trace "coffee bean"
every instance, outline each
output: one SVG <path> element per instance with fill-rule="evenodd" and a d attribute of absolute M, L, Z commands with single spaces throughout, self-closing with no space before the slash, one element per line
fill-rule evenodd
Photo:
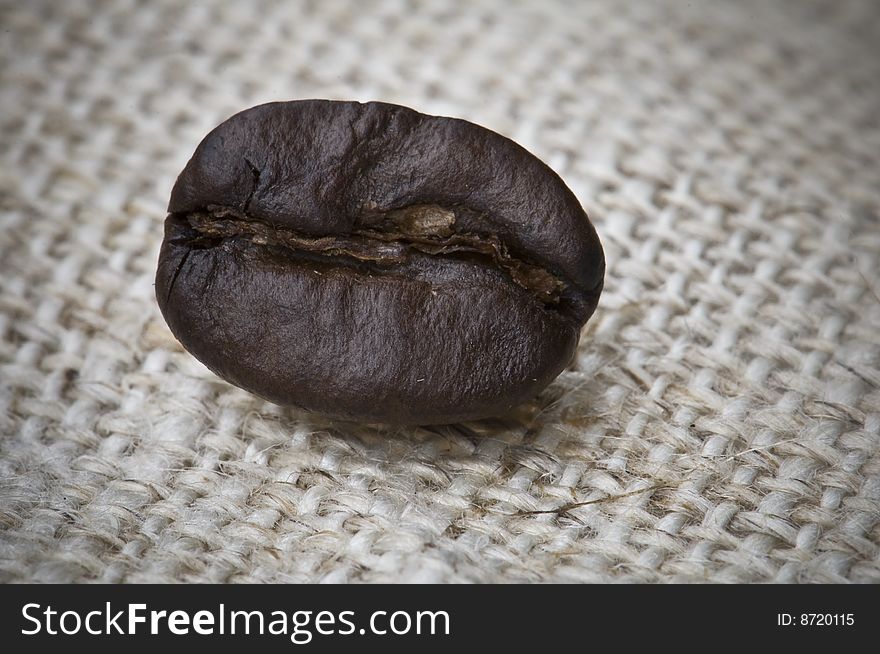
<path fill-rule="evenodd" d="M 169 327 L 185 348 L 221 377 L 268 400 L 342 418 L 401 424 L 443 423 L 499 415 L 540 392 L 572 360 L 581 327 L 594 311 L 604 281 L 604 254 L 593 227 L 572 192 L 545 164 L 509 139 L 463 120 L 430 116 L 391 104 L 311 100 L 261 105 L 238 113 L 203 139 L 173 187 L 156 281 L 157 300 Z"/>

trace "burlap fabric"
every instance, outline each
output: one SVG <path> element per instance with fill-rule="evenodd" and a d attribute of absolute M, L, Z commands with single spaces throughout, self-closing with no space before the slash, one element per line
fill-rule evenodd
<path fill-rule="evenodd" d="M 880 582 L 880 56 L 880 11 L 874 2 L 295 2 L 74 2 L 2 0 L 0 44 L 0 579 L 8 581 L 509 581 Z M 152 287 L 167 198 L 175 177 L 204 133 L 232 113 L 263 101 L 313 97 L 389 101 L 472 120 L 514 138 L 556 168 L 584 204 L 604 241 L 609 265 L 605 293 L 583 336 L 577 360 L 542 396 L 503 419 L 435 428 L 395 429 L 335 422 L 270 405 L 216 378 L 178 346 L 158 313 Z"/>

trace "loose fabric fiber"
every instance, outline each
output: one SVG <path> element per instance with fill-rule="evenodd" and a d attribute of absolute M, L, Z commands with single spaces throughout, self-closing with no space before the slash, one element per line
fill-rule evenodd
<path fill-rule="evenodd" d="M 0 16 L 0 580 L 50 582 L 880 582 L 880 562 L 880 22 L 875 2 L 473 2 L 169 2 L 1 1 Z M 333 421 L 262 401 L 216 378 L 177 344 L 159 314 L 152 290 L 166 204 L 174 179 L 204 134 L 231 114 L 260 102 L 307 98 L 383 100 L 479 123 L 513 138 L 554 167 L 581 200 L 603 239 L 608 262 L 605 291 L 570 369 L 533 401 L 499 419 L 439 427 L 398 429 Z"/>

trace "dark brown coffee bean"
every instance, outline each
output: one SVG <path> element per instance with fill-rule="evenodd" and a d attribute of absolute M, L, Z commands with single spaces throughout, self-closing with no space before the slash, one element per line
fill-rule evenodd
<path fill-rule="evenodd" d="M 348 419 L 405 424 L 441 423 L 499 415 L 544 389 L 573 357 L 581 327 L 594 311 L 603 284 L 604 256 L 597 235 L 577 200 L 556 174 L 523 148 L 498 134 L 462 120 L 429 116 L 392 104 L 314 100 L 260 105 L 233 116 L 204 138 L 173 188 L 156 282 L 158 303 L 172 331 L 187 349 L 221 377 L 271 401 Z"/>

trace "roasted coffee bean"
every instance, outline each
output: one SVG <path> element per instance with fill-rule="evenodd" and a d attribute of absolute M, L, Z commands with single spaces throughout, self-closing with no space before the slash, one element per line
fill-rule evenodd
<path fill-rule="evenodd" d="M 268 400 L 347 419 L 402 424 L 443 423 L 499 415 L 544 389 L 573 358 L 581 328 L 594 310 L 603 285 L 604 257 L 597 235 L 574 195 L 551 169 L 510 139 L 463 120 L 430 116 L 391 104 L 309 100 L 261 105 L 239 113 L 216 128 L 202 141 L 173 187 L 156 281 L 157 300 L 167 323 L 185 348 L 221 377 Z"/>

